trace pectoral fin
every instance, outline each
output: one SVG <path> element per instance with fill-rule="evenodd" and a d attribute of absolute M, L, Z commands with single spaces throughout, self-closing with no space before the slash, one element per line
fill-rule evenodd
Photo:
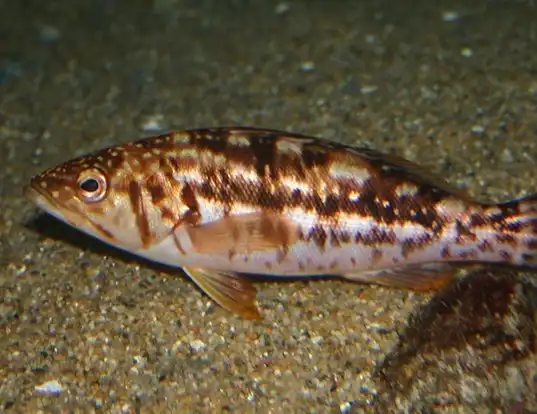
<path fill-rule="evenodd" d="M 427 263 L 429 264 L 409 265 L 396 267 L 343 275 L 344 278 L 355 281 L 378 284 L 400 288 L 421 291 L 437 290 L 444 286 L 453 276 L 457 269 L 448 264 L 440 263 Z"/>
<path fill-rule="evenodd" d="M 255 304 L 256 290 L 249 279 L 229 273 L 188 267 L 183 269 L 188 276 L 210 297 L 222 307 L 247 319 L 260 319 L 261 317 Z"/>
<path fill-rule="evenodd" d="M 226 253 L 231 249 L 237 252 L 245 252 L 273 250 L 292 244 L 298 237 L 297 225 L 287 217 L 275 214 L 250 213 L 241 215 L 231 216 L 212 222 L 198 226 L 190 227 L 184 230 L 188 233 L 191 245 L 197 253 L 206 254 L 219 254 Z"/>

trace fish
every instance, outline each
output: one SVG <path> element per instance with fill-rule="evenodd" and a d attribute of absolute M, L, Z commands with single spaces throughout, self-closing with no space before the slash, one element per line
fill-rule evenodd
<path fill-rule="evenodd" d="M 314 278 L 327 275 L 352 281 L 423 291 L 439 289 L 451 279 L 460 267 L 470 264 L 498 264 L 531 269 L 537 267 L 537 194 L 495 204 L 477 201 L 421 166 L 395 155 L 296 133 L 251 127 L 217 127 L 175 131 L 111 147 L 68 161 L 32 177 L 24 193 L 40 208 L 60 220 L 104 242 L 154 262 L 181 269 L 211 298 L 224 308 L 247 319 L 261 318 L 251 275 L 292 278 Z"/>

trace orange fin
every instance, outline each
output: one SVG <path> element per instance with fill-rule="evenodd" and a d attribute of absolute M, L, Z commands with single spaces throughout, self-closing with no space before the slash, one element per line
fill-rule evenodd
<path fill-rule="evenodd" d="M 202 254 L 217 254 L 226 253 L 232 250 L 237 253 L 278 249 L 291 244 L 297 239 L 298 235 L 297 225 L 290 219 L 281 215 L 261 213 L 250 213 L 246 214 L 231 216 L 199 226 L 189 227 L 187 231 L 195 251 Z"/>
<path fill-rule="evenodd" d="M 437 290 L 444 286 L 453 276 L 457 269 L 448 264 L 440 263 L 428 263 L 426 264 L 398 266 L 398 267 L 367 271 L 356 273 L 343 275 L 343 277 L 350 280 L 377 284 L 399 288 L 421 291 Z"/>
<path fill-rule="evenodd" d="M 229 273 L 197 268 L 182 268 L 188 276 L 210 297 L 222 307 L 247 319 L 261 319 L 260 314 L 255 304 L 256 290 L 249 279 Z"/>

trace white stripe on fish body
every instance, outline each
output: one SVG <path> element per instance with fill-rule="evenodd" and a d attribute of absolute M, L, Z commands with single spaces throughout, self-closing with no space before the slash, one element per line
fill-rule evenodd
<path fill-rule="evenodd" d="M 336 275 L 423 263 L 472 260 L 490 262 L 498 262 L 502 260 L 501 252 L 510 254 L 516 263 L 522 262 L 515 247 L 508 245 L 499 245 L 495 238 L 496 234 L 488 230 L 475 230 L 476 238 L 475 242 L 457 242 L 458 233 L 455 224 L 445 226 L 442 232 L 433 240 L 405 254 L 403 245 L 406 240 L 418 240 L 431 234 L 423 227 L 411 224 L 383 226 L 370 220 L 356 217 L 351 220 L 347 220 L 344 227 L 354 234 L 367 234 L 375 230 L 390 230 L 395 236 L 395 242 L 367 245 L 355 241 L 353 236 L 348 243 L 339 242 L 339 247 L 320 247 L 313 241 L 299 241 L 288 247 L 286 252 L 283 248 L 269 251 L 224 253 L 216 254 L 201 254 L 196 251 L 186 228 L 180 226 L 175 233 L 160 243 L 147 249 L 136 252 L 143 257 L 172 266 L 202 267 L 225 271 L 271 275 L 294 276 L 308 276 L 332 274 Z M 314 215 L 303 211 L 291 213 L 290 217 L 299 222 L 303 232 L 307 232 L 312 223 L 319 223 Z M 333 236 L 330 232 L 330 225 L 325 225 L 327 238 L 324 246 L 330 246 Z M 490 245 L 490 249 L 479 249 L 478 244 L 486 242 Z M 443 255 L 442 251 L 449 251 L 449 258 Z"/>
<path fill-rule="evenodd" d="M 427 235 L 423 228 L 421 233 L 416 232 L 416 226 L 403 225 L 390 227 L 389 230 L 395 233 L 396 243 L 380 243 L 371 246 L 355 242 L 353 238 L 347 243 L 342 243 L 337 247 L 320 247 L 313 241 L 299 241 L 288 247 L 287 252 L 282 248 L 269 251 L 251 252 L 235 252 L 231 256 L 228 251 L 218 254 L 201 254 L 196 251 L 186 228 L 180 227 L 160 244 L 135 252 L 149 259 L 173 266 L 186 266 L 205 267 L 225 271 L 265 274 L 274 274 L 290 276 L 329 274 L 341 274 L 371 269 L 375 267 L 381 268 L 397 266 L 413 263 L 436 261 L 441 260 L 441 250 L 445 243 L 441 241 L 434 242 L 421 249 L 417 249 L 406 258 L 403 254 L 402 241 L 412 237 Z M 356 218 L 348 227 L 350 231 L 366 234 L 376 229 L 385 230 L 371 221 Z M 300 221 L 304 232 L 310 229 L 309 224 L 314 219 L 305 213 Z M 332 237 L 329 225 L 325 225 L 327 236 L 325 245 L 330 246 Z M 381 257 L 377 257 L 380 251 Z"/>

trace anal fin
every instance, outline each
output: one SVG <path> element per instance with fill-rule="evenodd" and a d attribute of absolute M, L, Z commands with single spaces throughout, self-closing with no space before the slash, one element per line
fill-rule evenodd
<path fill-rule="evenodd" d="M 347 274 L 341 275 L 346 279 L 368 283 L 372 283 L 404 289 L 420 291 L 427 291 L 441 289 L 453 276 L 457 269 L 449 264 L 443 263 L 426 263 L 428 264 L 409 265 L 399 266 L 375 270 L 370 270 L 357 273 Z"/>
<path fill-rule="evenodd" d="M 256 292 L 255 288 L 251 282 L 247 278 L 230 273 L 199 268 L 183 267 L 185 272 L 208 296 L 224 308 L 247 319 L 261 319 L 260 314 L 255 304 Z"/>

